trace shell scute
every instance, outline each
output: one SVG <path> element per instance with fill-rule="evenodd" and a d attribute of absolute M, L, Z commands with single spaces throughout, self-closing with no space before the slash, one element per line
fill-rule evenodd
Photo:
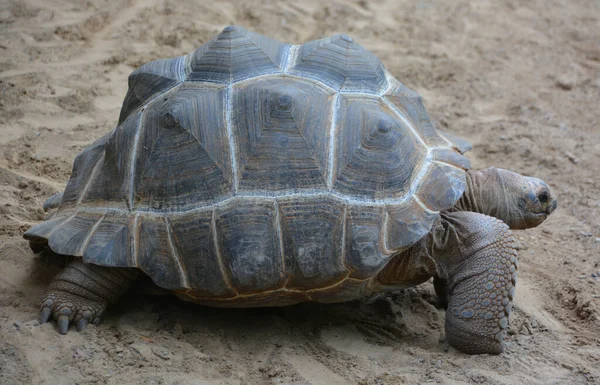
<path fill-rule="evenodd" d="M 333 169 L 333 188 L 344 193 L 373 199 L 398 198 L 406 195 L 424 161 L 427 149 L 419 143 L 402 121 L 377 98 L 352 97 L 344 96 L 341 104 L 338 121 L 337 150 L 336 163 Z"/>
<path fill-rule="evenodd" d="M 436 162 L 432 162 L 429 168 L 419 184 L 415 194 L 428 209 L 438 212 L 450 209 L 461 197 L 466 187 L 466 177 L 463 169 L 458 168 L 445 163 Z"/>
<path fill-rule="evenodd" d="M 345 211 L 344 207 L 334 200 L 325 198 L 323 199 L 306 199 L 298 201 L 280 201 L 279 206 L 281 213 L 283 243 L 285 252 L 285 271 L 291 277 L 286 287 L 297 289 L 306 289 L 327 286 L 338 282 L 348 275 L 349 271 L 344 265 L 344 248 L 343 244 L 345 235 L 344 223 Z"/>
<path fill-rule="evenodd" d="M 140 125 L 141 113 L 140 111 L 130 114 L 126 120 L 114 130 L 104 145 L 104 154 L 102 161 L 94 178 L 90 181 L 90 185 L 81 200 L 81 204 L 100 204 L 103 202 L 111 202 L 111 207 L 129 208 L 129 198 L 131 191 L 131 182 L 129 177 L 131 162 L 131 153 L 134 146 L 135 137 Z"/>
<path fill-rule="evenodd" d="M 215 199 L 231 192 L 232 187 L 230 159 L 224 115 L 225 87 L 206 86 L 190 84 L 174 90 L 148 107 L 144 114 L 138 148 L 138 152 L 132 184 L 135 190 L 135 207 L 165 210 L 179 210 L 192 208 L 203 202 L 211 202 Z"/>
<path fill-rule="evenodd" d="M 53 216 L 45 221 L 35 225 L 26 231 L 23 236 L 24 238 L 32 243 L 41 244 L 47 244 L 48 239 L 52 232 L 62 225 L 64 223 L 71 217 L 74 215 L 74 210 L 63 210 L 58 212 Z"/>
<path fill-rule="evenodd" d="M 231 26 L 224 29 L 218 36 L 195 51 L 192 55 L 187 80 L 223 83 L 237 82 L 249 77 L 273 73 L 282 73 L 283 62 L 288 45 L 255 33 L 250 32 L 240 27 Z"/>
<path fill-rule="evenodd" d="M 345 92 L 362 92 L 378 94 L 387 86 L 385 70 L 380 60 L 374 55 L 363 48 L 346 35 L 337 35 L 303 44 L 300 48 L 299 56 L 296 63 L 291 66 L 290 73 L 318 80 L 338 91 Z"/>
<path fill-rule="evenodd" d="M 133 257 L 133 248 L 134 239 L 132 234 L 134 222 L 133 217 L 114 210 L 109 210 L 101 217 L 86 246 L 82 253 L 85 262 L 88 262 L 103 266 L 126 267 L 136 266 Z"/>
<path fill-rule="evenodd" d="M 413 198 L 404 204 L 386 207 L 387 214 L 386 229 L 386 248 L 391 251 L 396 252 L 404 250 L 412 245 L 429 232 L 434 221 L 438 217 L 437 213 L 426 212 Z"/>
<path fill-rule="evenodd" d="M 93 230 L 93 229 L 100 219 L 97 214 L 79 213 L 60 225 L 60 228 L 52 232 L 48 239 L 48 244 L 53 251 L 59 254 L 77 256 L 81 257 L 83 254 L 83 249 Z"/>
<path fill-rule="evenodd" d="M 230 275 L 231 285 L 240 293 L 274 290 L 283 286 L 285 282 L 283 260 L 278 233 L 277 215 L 273 200 L 247 200 L 233 203 L 220 209 L 216 214 L 215 225 L 217 233 L 218 245 L 226 273 Z"/>
<path fill-rule="evenodd" d="M 64 210 L 68 207 L 75 207 L 80 200 L 85 194 L 91 178 L 93 177 L 93 172 L 95 168 L 101 168 L 105 154 L 105 145 L 113 133 L 109 133 L 96 141 L 87 148 L 75 158 L 71 175 L 62 197 L 60 209 Z"/>
<path fill-rule="evenodd" d="M 322 128 L 330 126 L 331 121 L 333 93 L 310 82 L 298 79 L 275 77 L 268 77 L 233 89 L 233 108 L 231 119 L 238 150 L 237 161 L 240 178 L 240 189 L 266 190 L 271 191 L 305 188 L 326 188 L 325 178 L 329 153 L 329 130 Z"/>
<path fill-rule="evenodd" d="M 406 119 L 408 123 L 412 125 L 412 129 L 416 131 L 424 142 L 429 146 L 437 146 L 448 147 L 449 143 L 439 135 L 432 123 L 430 118 L 422 102 L 422 97 L 412 90 L 408 88 L 398 81 L 394 79 L 393 83 L 393 87 L 386 91 L 383 97 L 398 111 L 399 115 Z"/>
<path fill-rule="evenodd" d="M 369 278 L 377 274 L 385 265 L 391 257 L 391 253 L 386 250 L 383 236 L 382 236 L 385 224 L 384 207 L 350 207 L 348 211 L 346 227 L 346 265 L 352 272 L 350 278 L 364 279 Z"/>
<path fill-rule="evenodd" d="M 147 63 L 143 65 L 130 74 L 128 81 L 129 88 L 121 108 L 119 119 L 119 125 L 134 111 L 144 104 L 148 100 L 157 95 L 178 84 L 184 80 L 185 73 L 184 64 L 184 57 L 175 57 L 177 58 L 161 59 Z"/>
<path fill-rule="evenodd" d="M 183 256 L 190 287 L 196 288 L 193 294 L 197 296 L 222 298 L 234 296 L 235 292 L 226 281 L 221 263 L 217 257 L 213 220 L 213 210 L 194 212 L 184 215 L 173 216 L 170 218 L 171 230 L 175 249 L 179 255 Z"/>
<path fill-rule="evenodd" d="M 168 222 L 164 217 L 144 216 L 140 216 L 137 231 L 137 238 L 139 241 L 139 246 L 137 260 L 137 266 L 149 276 L 156 284 L 165 289 L 174 290 L 185 288 L 187 287 L 187 267 L 176 253 L 171 236 L 170 229 L 167 228 Z"/>

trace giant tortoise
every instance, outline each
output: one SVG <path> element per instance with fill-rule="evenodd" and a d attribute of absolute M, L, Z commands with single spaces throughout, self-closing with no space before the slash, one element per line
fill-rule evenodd
<path fill-rule="evenodd" d="M 189 55 L 149 62 L 132 72 L 117 127 L 78 154 L 65 191 L 50 198 L 44 206 L 55 213 L 24 233 L 35 252 L 48 247 L 55 253 L 75 257 L 52 281 L 41 302 L 41 323 L 55 318 L 63 335 L 73 323 L 80 332 L 90 323 L 97 324 L 108 304 L 115 302 L 141 273 L 184 300 L 204 305 L 230 307 L 282 306 L 306 301 L 337 302 L 352 300 L 377 292 L 394 291 L 434 279 L 434 287 L 446 311 L 446 338 L 451 345 L 467 353 L 501 353 L 517 279 L 517 252 L 511 230 L 538 226 L 558 205 L 548 185 L 538 179 L 495 168 L 473 171 L 464 155 L 469 143 L 435 129 L 418 95 L 395 79 L 375 56 L 344 34 L 296 45 L 286 44 L 232 25 Z"/>

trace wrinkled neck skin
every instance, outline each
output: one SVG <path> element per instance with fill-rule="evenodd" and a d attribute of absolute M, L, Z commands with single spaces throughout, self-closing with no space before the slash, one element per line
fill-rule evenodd
<path fill-rule="evenodd" d="M 524 176 L 510 171 L 491 167 L 481 170 L 469 170 L 466 174 L 466 188 L 464 194 L 450 211 L 469 211 L 484 214 L 502 220 L 512 229 L 523 229 L 538 226 L 557 206 L 557 202 L 548 186 L 542 181 L 536 178 Z"/>
<path fill-rule="evenodd" d="M 511 216 L 511 207 L 510 196 L 507 196 L 504 184 L 498 173 L 493 171 L 498 169 L 486 169 L 484 170 L 470 170 L 466 172 L 466 186 L 465 191 L 462 196 L 451 211 L 469 211 L 476 212 L 501 219 L 507 218 Z"/>

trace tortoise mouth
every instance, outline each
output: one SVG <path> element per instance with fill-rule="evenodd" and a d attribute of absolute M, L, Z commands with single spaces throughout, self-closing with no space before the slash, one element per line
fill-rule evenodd
<path fill-rule="evenodd" d="M 542 218 L 544 219 L 550 215 L 557 207 L 557 202 L 558 201 L 554 200 L 549 204 L 548 204 L 544 210 L 540 211 L 533 211 L 527 210 L 528 213 L 536 217 L 537 218 Z"/>

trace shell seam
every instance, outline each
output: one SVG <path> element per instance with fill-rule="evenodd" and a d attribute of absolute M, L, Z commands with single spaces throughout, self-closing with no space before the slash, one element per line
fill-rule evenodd
<path fill-rule="evenodd" d="M 384 213 L 383 234 L 383 241 L 382 246 L 383 244 L 384 253 L 390 255 L 394 253 L 395 252 L 388 248 L 388 236 L 389 216 L 389 212 L 385 208 Z"/>
<path fill-rule="evenodd" d="M 177 251 L 173 242 L 173 235 L 171 229 L 171 225 L 169 219 L 165 216 L 164 218 L 167 236 L 167 240 L 172 256 L 174 260 L 178 266 L 179 270 L 181 273 L 181 277 L 182 283 L 184 287 L 189 287 L 189 283 L 188 278 L 187 269 L 184 264 Z"/>
<path fill-rule="evenodd" d="M 233 185 L 234 193 L 237 193 L 239 185 L 239 172 L 237 160 L 237 151 L 235 138 L 233 134 L 233 129 L 231 120 L 232 104 L 232 85 L 228 85 L 225 96 L 226 108 L 225 114 L 226 128 L 228 138 L 230 157 L 232 172 Z"/>
<path fill-rule="evenodd" d="M 312 294 L 328 290 L 342 284 L 346 281 L 352 281 L 358 283 L 366 282 L 372 280 L 373 278 L 360 279 L 352 278 L 347 276 L 334 284 L 328 286 L 302 291 L 304 290 L 297 290 L 285 288 L 280 288 L 273 290 L 265 291 L 257 293 L 246 293 L 238 294 L 233 297 L 217 298 L 219 297 L 197 297 L 189 294 L 185 294 L 195 299 L 215 301 L 222 301 L 226 302 L 254 296 L 259 295 L 263 295 L 272 293 L 281 292 L 297 293 L 305 295 L 310 299 L 313 300 L 309 295 Z"/>
<path fill-rule="evenodd" d="M 105 213 L 100 217 L 92 227 L 88 235 L 82 244 L 81 243 L 80 251 L 82 255 L 83 256 L 86 251 L 90 241 L 100 225 L 103 220 L 106 216 L 108 212 L 108 208 Z"/>
<path fill-rule="evenodd" d="M 285 251 L 283 237 L 283 233 L 281 217 L 279 206 L 277 199 L 274 200 L 275 219 L 276 225 L 275 227 L 279 245 L 279 249 L 281 257 L 282 268 L 283 276 L 286 277 L 285 256 Z M 282 287 L 286 287 L 285 286 L 289 280 L 288 279 Z"/>
<path fill-rule="evenodd" d="M 185 215 L 200 211 L 206 211 L 225 206 L 231 201 L 240 200 L 264 199 L 269 200 L 293 199 L 298 197 L 309 198 L 330 198 L 336 201 L 355 206 L 383 207 L 389 205 L 400 205 L 415 197 L 414 193 L 415 187 L 409 194 L 401 198 L 395 198 L 376 201 L 355 199 L 339 194 L 334 191 L 324 190 L 316 190 L 312 192 L 294 193 L 276 196 L 257 194 L 239 194 L 228 197 L 215 203 L 210 204 L 183 210 L 169 210 L 171 211 L 138 208 L 134 210 L 112 207 L 109 210 L 119 213 L 124 213 L 128 214 L 137 213 L 144 214 L 150 216 L 179 215 Z M 82 212 L 102 212 L 107 208 L 80 205 L 75 209 Z M 416 185 L 422 177 L 425 172 L 420 172 L 415 181 Z M 431 161 L 421 169 L 426 171 Z M 437 211 L 426 209 L 430 212 L 438 213 Z"/>
<path fill-rule="evenodd" d="M 413 125 L 408 118 L 405 117 L 403 113 L 384 96 L 381 99 L 389 109 L 393 111 L 397 117 L 401 119 L 406 126 L 421 143 L 424 146 L 429 150 L 429 147 Z"/>
<path fill-rule="evenodd" d="M 221 250 L 219 246 L 217 231 L 216 220 L 216 212 L 217 211 L 213 210 L 211 220 L 211 228 L 215 250 L 215 254 L 217 258 L 217 262 L 219 266 L 220 271 L 224 281 L 228 288 L 230 288 L 234 292 L 236 297 L 240 295 L 238 292 L 233 286 L 224 265 Z"/>
<path fill-rule="evenodd" d="M 186 56 L 188 55 L 183 55 L 178 57 L 177 66 L 177 72 L 178 80 L 181 82 L 185 81 L 186 78 L 185 73 L 185 66 Z"/>
<path fill-rule="evenodd" d="M 393 89 L 393 82 L 395 79 L 390 72 L 386 69 L 384 69 L 385 73 L 386 82 L 386 86 L 382 88 L 381 93 L 380 91 L 379 95 L 381 98 Z"/>
<path fill-rule="evenodd" d="M 329 155 L 328 174 L 327 187 L 331 189 L 333 187 L 334 179 L 334 172 L 336 161 L 337 153 L 336 146 L 337 122 L 340 108 L 341 98 L 340 93 L 336 93 L 336 95 L 333 101 L 332 106 L 331 123 L 329 135 Z"/>
<path fill-rule="evenodd" d="M 52 230 L 44 237 L 48 240 L 49 240 L 52 234 L 68 222 L 75 217 L 78 213 L 79 212 L 76 212 L 67 218 Z"/>
<path fill-rule="evenodd" d="M 253 39 L 249 37 L 248 33 L 247 32 L 244 36 L 245 38 L 253 43 L 255 47 L 259 49 L 269 60 L 275 67 L 280 69 L 283 73 L 283 69 L 282 66 L 277 64 L 263 49 L 260 45 L 256 43 Z M 259 38 L 264 36 L 262 36 L 251 32 L 249 33 L 253 35 L 258 35 Z M 286 45 L 288 44 L 284 43 L 278 42 L 281 44 Z M 250 31 L 245 31 L 248 32 Z"/>
<path fill-rule="evenodd" d="M 289 48 L 287 50 L 285 60 L 283 66 L 283 71 L 286 75 L 295 63 L 296 63 L 298 54 L 299 53 L 300 45 L 288 45 Z"/>

